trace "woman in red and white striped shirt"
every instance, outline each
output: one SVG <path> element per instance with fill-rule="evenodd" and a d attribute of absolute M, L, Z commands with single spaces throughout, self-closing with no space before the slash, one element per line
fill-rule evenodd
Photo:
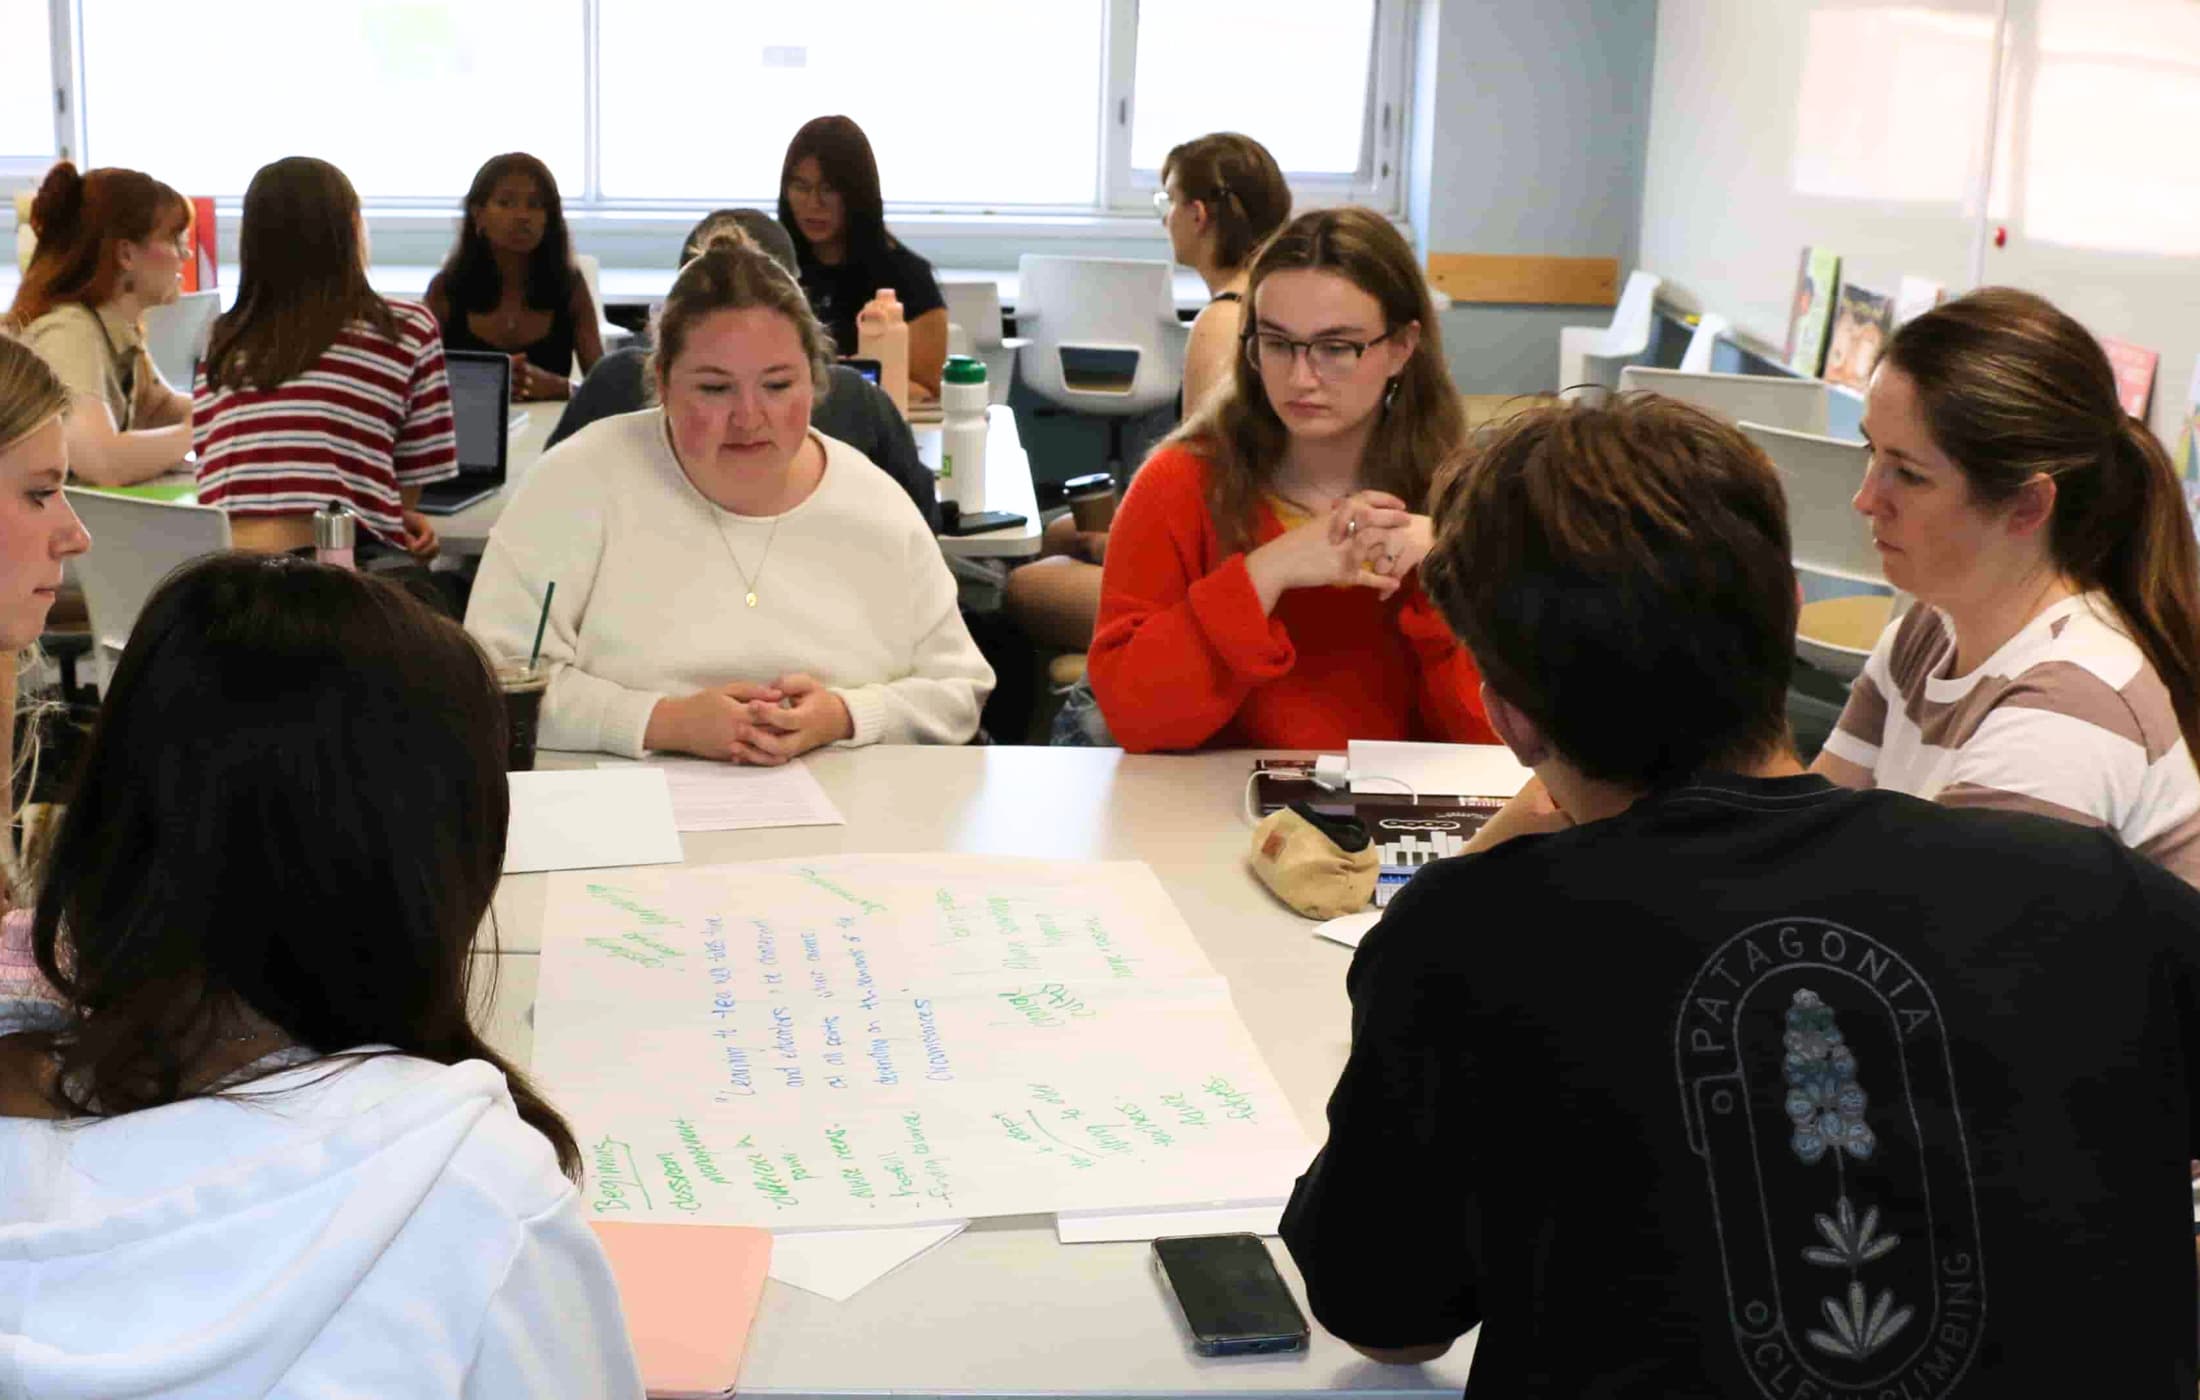
<path fill-rule="evenodd" d="M 240 238 L 241 283 L 234 307 L 216 322 L 196 387 L 193 418 L 200 501 L 228 510 L 237 548 L 275 553 L 313 545 L 312 514 L 326 504 L 342 501 L 361 519 L 363 553 L 386 547 L 426 560 L 439 548 L 434 529 L 416 507 L 421 486 L 457 475 L 455 434 L 439 328 L 423 306 L 379 297 L 367 283 L 358 197 L 342 171 L 317 158 L 289 157 L 260 168 L 246 192 Z"/>

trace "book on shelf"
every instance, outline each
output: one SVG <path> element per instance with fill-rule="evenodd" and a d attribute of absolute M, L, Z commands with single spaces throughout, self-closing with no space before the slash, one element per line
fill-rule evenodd
<path fill-rule="evenodd" d="M 1871 372 L 1892 333 L 1894 304 L 1893 297 L 1843 280 L 1839 288 L 1824 375 L 1827 382 L 1861 392 L 1868 386 Z"/>
<path fill-rule="evenodd" d="M 1818 377 L 1823 365 L 1836 288 L 1839 281 L 1841 259 L 1838 253 L 1825 249 L 1806 247 L 1802 253 L 1791 309 L 1784 359 L 1791 372 L 1807 377 Z"/>
<path fill-rule="evenodd" d="M 2103 335 L 2099 340 L 2114 372 L 2119 400 L 2126 414 L 2143 420 L 2147 415 L 2159 361 L 2160 352 Z"/>

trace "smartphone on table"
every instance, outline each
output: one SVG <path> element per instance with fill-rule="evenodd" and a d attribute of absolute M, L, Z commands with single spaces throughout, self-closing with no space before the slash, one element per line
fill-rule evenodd
<path fill-rule="evenodd" d="M 1191 1336 L 1195 1353 L 1214 1356 L 1301 1351 L 1308 1345 L 1309 1326 L 1260 1237 L 1250 1233 L 1158 1238 L 1152 1244 L 1156 1268 L 1177 1304 Z"/>

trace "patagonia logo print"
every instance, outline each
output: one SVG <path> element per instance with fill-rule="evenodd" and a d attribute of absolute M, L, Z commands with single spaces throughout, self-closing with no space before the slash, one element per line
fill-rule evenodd
<path fill-rule="evenodd" d="M 1700 1159 L 1724 1274 L 1728 1318 L 1743 1363 L 1768 1400 L 1938 1400 L 1962 1378 L 1979 1347 L 1986 1302 L 1974 1180 L 1944 1021 L 1930 985 L 1897 953 L 1871 936 L 1825 921 L 1797 918 L 1763 923 L 1729 938 L 1693 975 L 1675 1026 L 1676 1067 L 1689 1146 Z"/>

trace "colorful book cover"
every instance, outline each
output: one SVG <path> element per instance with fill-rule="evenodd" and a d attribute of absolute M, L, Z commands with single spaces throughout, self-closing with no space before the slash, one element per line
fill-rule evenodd
<path fill-rule="evenodd" d="M 2144 419 L 2147 415 L 2159 360 L 2159 352 L 2109 337 L 2100 337 L 2100 342 L 2114 371 L 2119 399 L 2125 412 L 2132 417 Z"/>
<path fill-rule="evenodd" d="M 189 232 L 190 255 L 182 268 L 182 290 L 187 292 L 214 289 L 218 284 L 217 230 L 214 199 L 210 197 L 195 197 L 190 200 L 192 208 L 192 223 Z"/>
<path fill-rule="evenodd" d="M 2175 452 L 2175 464 L 2183 483 L 2189 509 L 2195 522 L 2196 531 L 2200 531 L 2200 359 L 2196 359 L 2188 387 L 2184 412 Z"/>
<path fill-rule="evenodd" d="M 1860 392 L 1868 385 L 1871 372 L 1893 331 L 1894 298 L 1845 281 L 1839 287 L 1824 375 L 1825 380 Z"/>
<path fill-rule="evenodd" d="M 1784 356 L 1789 369 L 1805 377 L 1818 377 L 1823 363 L 1840 267 L 1840 256 L 1833 251 L 1806 247 L 1802 252 Z"/>
<path fill-rule="evenodd" d="M 1940 305 L 1946 298 L 1945 288 L 1939 282 L 1912 275 L 1905 275 L 1900 279 L 1894 301 L 1893 326 L 1898 329 L 1909 321 Z"/>

